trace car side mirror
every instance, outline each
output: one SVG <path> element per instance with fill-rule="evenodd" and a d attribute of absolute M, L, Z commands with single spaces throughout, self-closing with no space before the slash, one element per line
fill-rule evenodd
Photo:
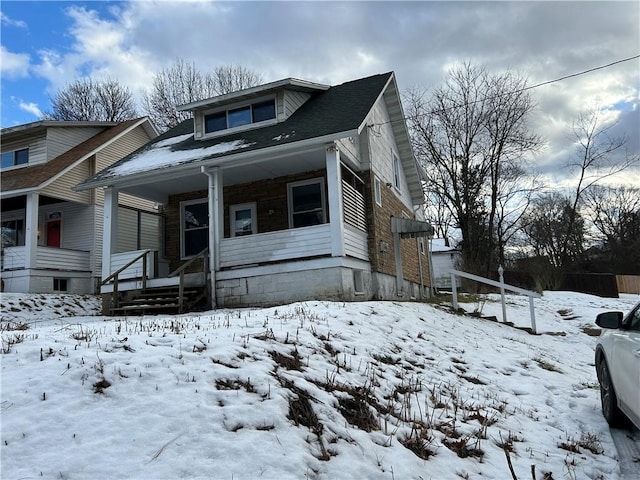
<path fill-rule="evenodd" d="M 621 326 L 623 318 L 623 313 L 618 311 L 608 312 L 602 313 L 597 315 L 596 320 L 596 324 L 602 328 L 613 329 L 617 329 Z"/>

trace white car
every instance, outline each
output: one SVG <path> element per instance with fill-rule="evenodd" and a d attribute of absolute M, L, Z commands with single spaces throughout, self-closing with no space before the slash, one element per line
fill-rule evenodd
<path fill-rule="evenodd" d="M 625 316 L 620 312 L 610 312 L 598 314 L 595 323 L 603 329 L 596 345 L 595 360 L 596 371 L 600 387 L 602 410 L 604 417 L 611 426 L 623 426 L 627 417 L 636 427 L 640 428 L 640 302 Z"/>

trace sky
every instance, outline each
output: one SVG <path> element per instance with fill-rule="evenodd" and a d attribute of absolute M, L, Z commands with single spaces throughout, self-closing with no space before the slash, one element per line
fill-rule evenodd
<path fill-rule="evenodd" d="M 594 364 L 596 314 L 613 310 L 629 311 L 640 297 L 622 293 L 619 298 L 602 298 L 579 293 L 547 291 L 534 301 L 538 336 L 491 319 L 451 314 L 445 297 L 441 305 L 416 302 L 306 302 L 267 308 L 225 309 L 179 316 L 100 317 L 100 298 L 53 294 L 3 294 L 0 298 L 2 335 L 0 409 L 0 477 L 7 478 L 201 480 L 361 480 L 504 480 L 510 478 L 534 478 L 632 480 L 639 478 L 640 430 L 609 429 L 600 409 L 599 389 Z M 465 311 L 502 318 L 498 294 L 459 298 Z M 507 295 L 507 319 L 517 327 L 530 326 L 528 297 Z M 508 449 L 513 471 L 511 476 L 504 450 Z"/>
<path fill-rule="evenodd" d="M 526 77 L 533 86 L 640 55 L 640 3 L 636 1 L 614 2 L 547 2 L 323 2 L 97 1 L 3 1 L 1 5 L 1 60 L 2 104 L 0 121 L 3 127 L 35 121 L 50 108 L 49 97 L 78 77 L 115 78 L 131 89 L 136 97 L 152 83 L 154 73 L 173 64 L 179 58 L 195 63 L 203 72 L 221 65 L 239 64 L 260 73 L 266 81 L 292 77 L 333 85 L 372 74 L 395 71 L 401 91 L 411 89 L 430 90 L 441 85 L 450 69 L 466 61 L 483 66 L 497 74 L 510 69 Z M 597 104 L 604 109 L 604 123 L 617 123 L 610 133 L 627 136 L 630 153 L 640 153 L 640 59 L 635 59 L 532 89 L 537 108 L 531 127 L 548 142 L 535 160 L 541 172 L 555 170 L 576 152 L 570 136 L 572 123 L 580 113 Z"/>

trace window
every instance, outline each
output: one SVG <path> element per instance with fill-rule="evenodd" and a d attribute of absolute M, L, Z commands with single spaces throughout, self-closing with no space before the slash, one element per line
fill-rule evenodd
<path fill-rule="evenodd" d="M 54 278 L 53 281 L 53 290 L 56 291 L 67 292 L 68 290 L 68 279 L 64 278 Z"/>
<path fill-rule="evenodd" d="M 364 292 L 363 271 L 361 270 L 353 270 L 353 277 L 354 293 L 359 294 L 365 293 Z"/>
<path fill-rule="evenodd" d="M 233 128 L 245 125 L 252 123 L 251 120 L 251 106 L 248 106 L 236 109 L 227 111 L 227 118 L 228 128 Z"/>
<path fill-rule="evenodd" d="M 256 203 L 249 203 L 247 204 L 234 205 L 230 206 L 230 234 L 232 237 L 249 235 L 257 233 L 256 216 Z"/>
<path fill-rule="evenodd" d="M 398 156 L 392 150 L 393 166 L 393 181 L 394 186 L 396 189 L 400 190 L 400 164 Z"/>
<path fill-rule="evenodd" d="M 9 152 L 2 153 L 1 160 L 1 168 L 6 168 L 18 165 L 23 165 L 28 163 L 29 159 L 29 152 L 28 148 Z"/>
<path fill-rule="evenodd" d="M 211 133 L 223 130 L 241 127 L 246 125 L 268 121 L 276 118 L 275 99 L 269 99 L 236 108 L 220 111 L 205 115 L 204 120 L 204 125 L 205 133 Z"/>
<path fill-rule="evenodd" d="M 24 235 L 24 223 L 22 219 L 3 221 L 1 224 L 1 244 L 2 248 L 16 246 L 24 246 L 25 242 Z"/>
<path fill-rule="evenodd" d="M 382 207 L 382 200 L 381 183 L 380 179 L 376 176 L 375 178 L 374 176 L 374 196 L 376 204 L 377 204 Z"/>
<path fill-rule="evenodd" d="M 326 223 L 324 182 L 322 178 L 309 180 L 288 184 L 289 222 L 290 228 L 295 228 L 316 225 Z"/>
<path fill-rule="evenodd" d="M 208 206 L 207 201 L 200 200 L 181 202 L 181 210 L 182 258 L 192 257 L 198 254 L 208 246 Z"/>

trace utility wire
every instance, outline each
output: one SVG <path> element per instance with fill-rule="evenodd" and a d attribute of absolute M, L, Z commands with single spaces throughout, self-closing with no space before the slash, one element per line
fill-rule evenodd
<path fill-rule="evenodd" d="M 495 98 L 511 95 L 561 81 L 571 78 L 583 75 L 636 59 L 640 58 L 640 54 L 634 56 L 615 61 L 605 65 L 603 65 L 560 77 L 552 80 L 542 82 L 534 85 L 523 87 L 523 88 L 493 96 L 484 97 L 475 101 L 463 103 L 441 109 L 433 110 L 410 117 L 405 116 L 403 119 L 405 121 L 411 118 L 420 117 L 432 114 L 446 111 L 471 105 Z M 370 127 L 383 125 L 397 121 L 396 120 L 371 124 Z"/>

